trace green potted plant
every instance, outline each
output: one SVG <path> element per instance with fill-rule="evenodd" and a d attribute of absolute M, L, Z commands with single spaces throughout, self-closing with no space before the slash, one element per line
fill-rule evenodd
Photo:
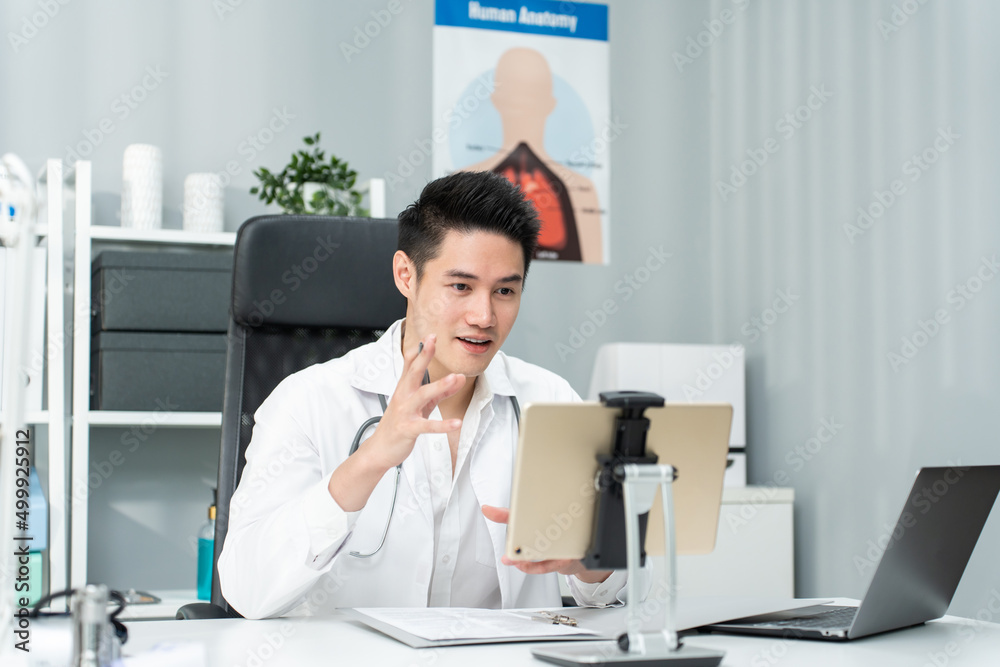
<path fill-rule="evenodd" d="M 354 189 L 357 172 L 349 168 L 348 163 L 331 154 L 328 160 L 323 150 L 319 148 L 320 134 L 304 137 L 303 142 L 312 149 L 301 149 L 293 154 L 289 163 L 277 174 L 263 167 L 254 172 L 261 184 L 250 189 L 250 193 L 258 195 L 259 199 L 268 204 L 275 203 L 287 214 L 304 214 L 350 216 L 369 216 L 368 211 L 361 207 L 362 194 Z"/>

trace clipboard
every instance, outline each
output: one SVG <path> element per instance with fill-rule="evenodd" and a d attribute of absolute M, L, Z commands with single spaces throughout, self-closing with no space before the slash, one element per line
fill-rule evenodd
<path fill-rule="evenodd" d="M 349 617 L 413 648 L 419 648 L 496 643 L 601 640 L 612 639 L 620 630 L 620 626 L 624 621 L 623 608 L 606 609 L 602 608 L 531 609 L 505 610 L 468 608 L 359 608 L 340 610 Z M 578 623 L 576 627 L 532 619 L 544 612 L 570 617 Z M 423 632 L 430 627 L 432 632 Z"/>
<path fill-rule="evenodd" d="M 570 607 L 545 610 L 533 609 L 512 609 L 508 610 L 449 608 L 364 608 L 338 610 L 347 617 L 413 648 L 423 648 L 498 643 L 572 641 L 615 641 L 624 627 L 626 607 L 595 608 L 591 607 Z M 420 617 L 423 622 L 452 623 L 457 615 L 469 612 L 475 613 L 484 622 L 509 621 L 511 615 L 525 616 L 535 614 L 541 611 L 548 611 L 571 617 L 577 621 L 578 627 L 593 634 L 545 634 L 544 630 L 549 626 L 531 620 L 526 622 L 539 625 L 530 636 L 514 633 L 493 633 L 491 637 L 476 636 L 474 632 L 451 633 L 467 635 L 433 639 L 413 633 L 414 625 L 406 621 L 406 617 Z M 678 599 L 677 628 L 682 631 L 739 618 L 827 603 L 828 599 L 756 598 L 717 596 Z"/>

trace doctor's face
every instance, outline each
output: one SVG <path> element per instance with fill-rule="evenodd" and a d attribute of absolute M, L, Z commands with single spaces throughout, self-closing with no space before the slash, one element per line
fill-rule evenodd
<path fill-rule="evenodd" d="M 524 275 L 523 251 L 520 245 L 501 235 L 480 231 L 467 233 L 451 230 L 446 233 L 436 257 L 426 262 L 419 280 L 415 277 L 415 269 L 405 253 L 397 252 L 394 267 L 398 286 L 408 300 L 404 346 L 408 351 L 427 335 L 433 333 L 437 335 L 435 357 L 429 368 L 431 379 L 436 380 L 452 372 L 472 377 L 480 375 L 486 368 L 509 334 L 518 314 Z"/>

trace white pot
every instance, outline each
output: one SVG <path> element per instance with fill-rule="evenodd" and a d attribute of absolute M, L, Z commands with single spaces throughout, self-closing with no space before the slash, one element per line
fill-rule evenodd
<path fill-rule="evenodd" d="M 315 212 L 310 205 L 312 199 L 314 194 L 324 189 L 325 184 L 317 182 L 307 182 L 302 184 L 302 193 L 303 201 L 305 205 L 305 209 L 307 213 L 311 213 Z"/>

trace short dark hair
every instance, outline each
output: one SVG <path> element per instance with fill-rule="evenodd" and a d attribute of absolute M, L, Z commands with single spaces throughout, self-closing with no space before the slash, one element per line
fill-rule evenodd
<path fill-rule="evenodd" d="M 419 281 L 425 264 L 436 257 L 447 231 L 454 230 L 464 233 L 483 231 L 501 235 L 520 245 L 524 256 L 524 278 L 538 244 L 540 225 L 535 207 L 524 195 L 522 191 L 501 175 L 491 172 L 473 172 L 461 171 L 432 181 L 425 186 L 417 200 L 411 204 L 398 216 L 399 226 L 398 246 L 414 263 Z"/>

